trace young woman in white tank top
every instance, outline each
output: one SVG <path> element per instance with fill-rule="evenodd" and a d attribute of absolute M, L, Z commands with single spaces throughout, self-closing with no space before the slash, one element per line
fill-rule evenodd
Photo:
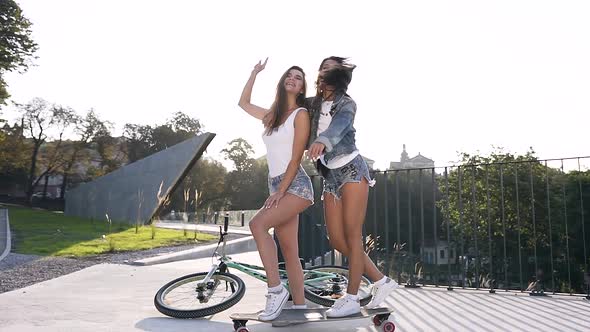
<path fill-rule="evenodd" d="M 295 65 L 285 72 L 278 83 L 276 96 L 271 108 L 267 109 L 254 105 L 250 102 L 252 90 L 257 74 L 265 68 L 267 61 L 255 66 L 244 88 L 238 105 L 252 116 L 262 121 L 264 125 L 263 140 L 267 149 L 267 160 L 269 168 L 269 196 L 264 205 L 248 224 L 255 239 L 267 277 L 268 290 L 265 309 L 258 317 L 263 320 L 271 320 L 278 317 L 290 294 L 282 285 L 279 278 L 277 249 L 274 241 L 268 231 L 273 227 L 280 244 L 285 261 L 294 308 L 305 308 L 303 281 L 303 273 L 298 254 L 298 232 L 299 214 L 313 203 L 313 193 L 311 181 L 301 166 L 301 161 L 309 134 L 309 117 L 306 109 L 301 107 L 305 101 L 306 86 L 304 71 Z"/>

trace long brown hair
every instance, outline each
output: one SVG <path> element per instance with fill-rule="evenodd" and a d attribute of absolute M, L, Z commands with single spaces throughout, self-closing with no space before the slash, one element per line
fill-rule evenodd
<path fill-rule="evenodd" d="M 266 135 L 271 135 L 273 131 L 279 127 L 284 114 L 288 111 L 288 107 L 287 92 L 284 84 L 290 71 L 294 69 L 300 71 L 303 76 L 303 92 L 297 95 L 296 100 L 296 104 L 301 107 L 305 104 L 307 85 L 306 87 L 305 72 L 298 66 L 292 66 L 283 74 L 278 83 L 275 99 L 269 111 L 265 116 L 263 120 L 266 130 Z"/>

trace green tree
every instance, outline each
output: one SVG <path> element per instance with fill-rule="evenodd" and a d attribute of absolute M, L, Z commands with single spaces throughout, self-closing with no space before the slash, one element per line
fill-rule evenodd
<path fill-rule="evenodd" d="M 148 125 L 126 124 L 124 127 L 123 136 L 125 139 L 125 153 L 130 163 L 144 158 L 152 153 L 152 127 Z"/>
<path fill-rule="evenodd" d="M 3 104 L 4 105 L 7 103 L 5 102 L 10 96 L 6 88 L 7 84 L 3 78 L 2 75 L 1 71 L 0 74 L 0 110 Z"/>
<path fill-rule="evenodd" d="M 260 208 L 268 196 L 267 171 L 266 161 L 257 161 L 252 156 L 254 152 L 252 147 L 245 139 L 239 138 L 229 142 L 226 148 L 222 150 L 225 159 L 233 161 L 235 169 L 228 174 L 225 187 L 228 198 L 230 202 L 229 208 L 232 210 L 243 210 L 256 209 Z"/>
<path fill-rule="evenodd" d="M 255 163 L 255 159 L 252 156 L 254 152 L 253 148 L 244 138 L 238 138 L 233 140 L 228 143 L 227 147 L 222 150 L 221 153 L 224 154 L 224 158 L 233 162 L 235 168 L 238 173 L 242 173 L 251 171 Z"/>
<path fill-rule="evenodd" d="M 106 132 L 102 132 L 95 137 L 92 146 L 97 151 L 100 158 L 100 163 L 98 167 L 92 171 L 94 173 L 88 173 L 87 176 L 90 180 L 109 173 L 119 168 L 127 162 L 127 160 L 124 151 L 124 142 L 119 138 L 112 137 L 110 133 Z"/>
<path fill-rule="evenodd" d="M 11 0 L 0 0 L 0 105 L 5 104 L 5 100 L 10 96 L 6 88 L 6 83 L 3 77 L 6 72 L 16 71 L 23 72 L 27 70 L 35 58 L 34 53 L 38 50 L 38 45 L 31 39 L 31 23 L 23 14 L 21 9 L 15 1 Z"/>
<path fill-rule="evenodd" d="M 192 118 L 186 114 L 182 112 L 176 112 L 166 123 L 166 125 L 179 134 L 183 134 L 189 137 L 193 135 L 198 134 L 202 132 L 202 126 L 199 120 Z"/>
<path fill-rule="evenodd" d="M 196 164 L 190 173 L 188 179 L 194 186 L 192 191 L 197 193 L 196 202 L 196 208 L 206 210 L 211 209 L 218 210 L 225 206 L 226 202 L 226 196 L 224 190 L 227 171 L 225 167 L 220 162 L 206 158 L 201 158 Z"/>
<path fill-rule="evenodd" d="M 27 169 L 29 158 L 30 144 L 25 139 L 23 135 L 23 129 L 21 125 L 15 123 L 12 127 L 6 124 L 0 128 L 0 136 L 2 136 L 2 142 L 0 142 L 0 183 L 6 188 L 15 186 L 25 188 L 27 176 Z"/>
<path fill-rule="evenodd" d="M 34 189 L 37 185 L 46 175 L 54 173 L 63 163 L 62 154 L 62 149 L 63 135 L 76 117 L 74 111 L 70 108 L 57 105 L 52 105 L 40 98 L 36 98 L 24 105 L 18 105 L 19 110 L 23 120 L 24 132 L 32 142 L 32 150 L 30 154 L 30 164 L 27 183 L 26 196 L 30 204 Z M 42 171 L 38 173 L 38 164 L 41 150 L 44 144 L 53 137 L 52 144 L 47 146 L 43 152 L 43 164 Z"/>
<path fill-rule="evenodd" d="M 439 187 L 443 194 L 438 206 L 449 223 L 452 241 L 460 254 L 471 257 L 468 274 L 473 274 L 477 263 L 480 274 L 489 273 L 504 287 L 516 288 L 525 287 L 538 270 L 543 271 L 546 283 L 553 277 L 558 292 L 565 281 L 571 278 L 573 287 L 580 291 L 583 265 L 583 256 L 572 257 L 571 253 L 579 253 L 584 240 L 573 241 L 573 229 L 581 231 L 582 224 L 576 216 L 581 214 L 579 195 L 588 190 L 587 173 L 565 173 L 558 169 L 548 167 L 536 157 L 533 150 L 520 156 L 498 151 L 487 157 L 463 154 L 461 166 L 450 169 L 447 177 L 439 177 Z M 489 271 L 488 260 L 492 258 L 493 270 Z"/>
<path fill-rule="evenodd" d="M 227 174 L 227 170 L 220 162 L 207 158 L 201 158 L 195 164 L 170 198 L 170 203 L 166 210 L 184 211 L 184 192 L 188 190 L 189 200 L 187 207 L 188 211 L 216 211 L 226 207 L 227 201 L 227 196 L 225 190 L 225 183 Z"/>
<path fill-rule="evenodd" d="M 7 121 L 1 118 L 0 119 L 0 146 L 1 148 L 2 144 L 6 139 L 6 131 L 9 127 L 5 124 L 6 122 Z M 0 160 L 3 160 L 7 157 L 3 155 L 2 155 L 0 151 Z"/>
<path fill-rule="evenodd" d="M 165 124 L 153 126 L 148 125 L 126 124 L 124 128 L 124 136 L 126 140 L 126 151 L 128 160 L 131 162 L 141 159 L 179 143 L 201 133 L 202 127 L 199 120 L 192 118 L 181 112 L 176 112 Z"/>
<path fill-rule="evenodd" d="M 63 154 L 64 163 L 61 168 L 61 172 L 63 177 L 61 189 L 61 198 L 63 198 L 68 185 L 68 181 L 72 175 L 72 170 L 76 164 L 87 163 L 92 156 L 90 149 L 92 143 L 99 137 L 106 136 L 110 136 L 110 129 L 112 126 L 111 122 L 101 120 L 92 108 L 90 109 L 84 117 L 74 116 L 71 121 L 74 126 L 74 131 L 78 137 L 75 141 L 68 142 Z"/>

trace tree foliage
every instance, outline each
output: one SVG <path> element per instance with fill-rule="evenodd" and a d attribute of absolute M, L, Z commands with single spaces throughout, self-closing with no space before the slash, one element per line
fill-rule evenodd
<path fill-rule="evenodd" d="M 253 158 L 254 151 L 251 145 L 245 140 L 240 137 L 229 142 L 227 146 L 222 151 L 224 158 L 233 162 L 235 169 L 228 174 L 225 187 L 229 201 L 229 208 L 232 210 L 250 210 L 260 208 L 268 196 L 267 173 L 268 175 L 266 160 L 257 160 Z"/>
<path fill-rule="evenodd" d="M 7 186 L 23 186 L 27 178 L 27 171 L 30 159 L 29 152 L 32 146 L 23 138 L 23 127 L 18 124 L 11 125 L 5 124 L 0 129 L 0 136 L 2 137 L 0 141 L 0 182 Z"/>
<path fill-rule="evenodd" d="M 18 106 L 22 118 L 24 130 L 24 135 L 32 141 L 32 150 L 30 156 L 30 164 L 26 188 L 26 193 L 27 201 L 31 202 L 35 186 L 47 175 L 53 174 L 57 169 L 63 165 L 63 139 L 64 134 L 69 127 L 77 121 L 77 117 L 74 110 L 68 107 L 64 107 L 56 104 L 51 105 L 46 101 L 40 98 L 36 98 L 26 104 Z M 54 139 L 51 145 L 44 146 L 48 139 Z M 43 170 L 38 174 L 38 163 L 43 166 Z"/>
<path fill-rule="evenodd" d="M 459 252 L 471 258 L 472 264 L 485 261 L 480 270 L 493 274 L 497 282 L 518 288 L 522 272 L 525 283 L 540 270 L 548 282 L 552 276 L 558 290 L 569 291 L 569 278 L 579 291 L 585 264 L 584 260 L 582 228 L 587 229 L 589 225 L 581 219 L 582 212 L 588 215 L 590 210 L 580 202 L 590 197 L 590 173 L 573 171 L 568 173 L 548 166 L 537 158 L 533 150 L 520 156 L 499 151 L 487 157 L 463 154 L 463 166 L 452 168 L 446 176 L 439 177 L 439 187 L 443 193 L 438 205 L 448 223 L 452 240 Z M 489 271 L 490 258 L 494 270 Z"/>
<path fill-rule="evenodd" d="M 10 96 L 6 88 L 6 83 L 3 77 L 6 72 L 16 71 L 23 72 L 27 70 L 35 58 L 34 54 L 37 50 L 38 46 L 32 39 L 31 23 L 23 14 L 21 9 L 15 1 L 11 0 L 0 0 L 0 105 L 5 103 L 5 100 Z"/>
<path fill-rule="evenodd" d="M 179 143 L 201 133 L 202 127 L 199 120 L 192 118 L 181 112 L 176 112 L 165 124 L 152 126 L 148 125 L 126 124 L 124 128 L 124 136 L 126 140 L 126 151 L 129 161 L 132 162 L 141 159 Z"/>

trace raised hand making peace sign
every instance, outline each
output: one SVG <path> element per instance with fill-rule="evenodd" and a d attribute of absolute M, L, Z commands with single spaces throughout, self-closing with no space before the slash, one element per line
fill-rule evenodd
<path fill-rule="evenodd" d="M 264 70 L 268 60 L 268 56 L 264 62 L 262 64 L 260 60 L 255 66 L 252 72 L 255 74 L 257 74 L 263 70 Z"/>

